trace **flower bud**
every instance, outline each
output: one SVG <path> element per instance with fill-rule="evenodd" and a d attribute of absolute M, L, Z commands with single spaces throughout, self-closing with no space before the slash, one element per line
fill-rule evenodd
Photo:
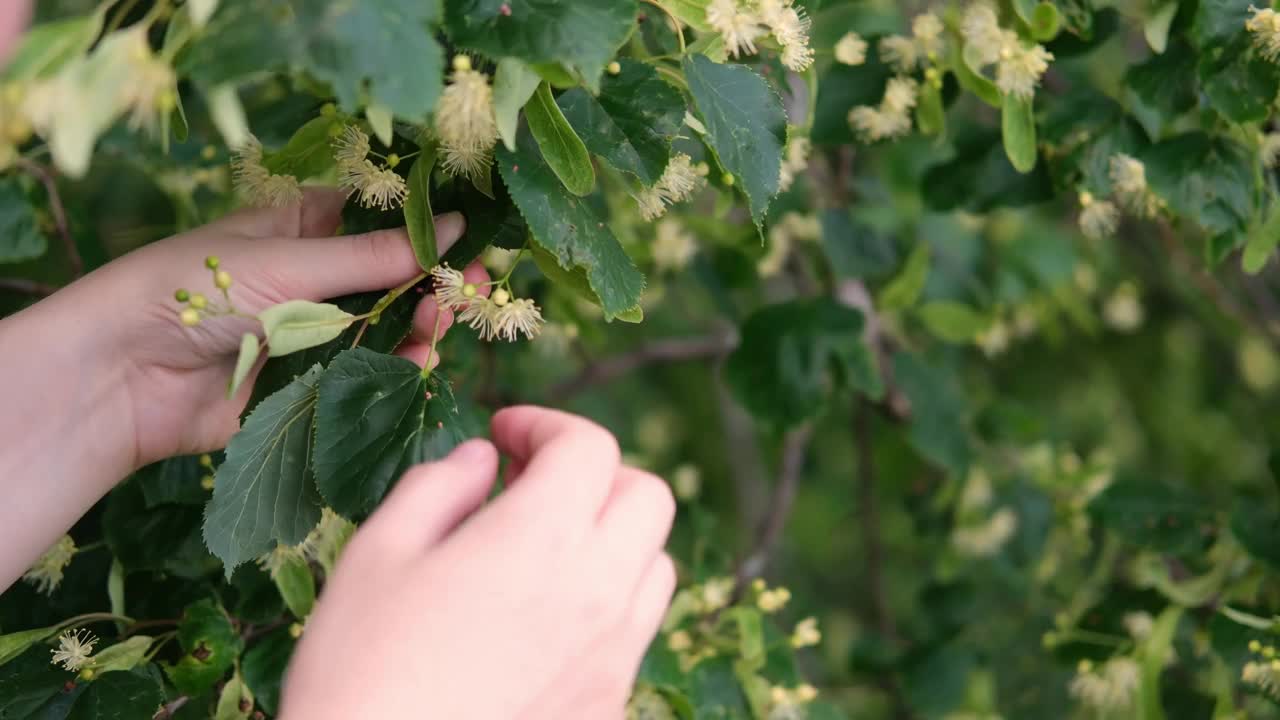
<path fill-rule="evenodd" d="M 91 668 L 85 668 L 81 670 L 78 676 L 79 680 L 88 681 L 92 680 L 96 677 L 96 673 L 94 669 L 90 667 Z"/>
<path fill-rule="evenodd" d="M 208 269 L 213 270 L 217 270 L 220 264 L 220 260 L 217 256 L 211 255 L 206 257 L 205 261 L 205 265 Z"/>
<path fill-rule="evenodd" d="M 493 292 L 491 299 L 496 306 L 502 307 L 508 304 L 512 298 L 510 294 L 505 288 L 499 288 Z"/>
<path fill-rule="evenodd" d="M 217 155 L 217 148 L 213 145 L 210 144 L 203 147 L 201 151 L 201 157 L 205 160 L 213 160 Z"/>
<path fill-rule="evenodd" d="M 393 169 L 397 167 L 401 160 L 400 155 L 393 153 L 386 157 L 388 167 Z"/>
<path fill-rule="evenodd" d="M 472 69 L 472 64 L 470 58 L 465 55 L 458 55 L 453 58 L 452 64 L 455 71 L 462 72 L 468 71 Z"/>
<path fill-rule="evenodd" d="M 221 290 L 227 290 L 232 284 L 232 277 L 228 272 L 219 270 L 215 273 L 214 280 L 215 286 Z"/>
<path fill-rule="evenodd" d="M 332 103 L 325 103 L 320 110 L 320 114 L 325 117 L 332 117 L 336 114 L 337 110 L 336 106 Z"/>
<path fill-rule="evenodd" d="M 174 297 L 177 302 L 184 303 L 188 302 L 190 298 L 190 295 L 188 291 L 184 289 L 179 289 L 174 292 Z"/>
<path fill-rule="evenodd" d="M 730 173 L 723 173 L 721 180 L 722 184 L 730 187 L 734 186 L 736 180 L 734 176 Z"/>
<path fill-rule="evenodd" d="M 292 638 L 296 639 L 300 638 L 303 633 L 303 625 L 296 623 L 292 623 L 289 628 L 289 633 Z"/>
<path fill-rule="evenodd" d="M 206 475 L 201 478 L 200 484 L 202 488 L 207 491 L 212 491 L 215 486 L 215 479 L 213 475 Z"/>
<path fill-rule="evenodd" d="M 472 283 L 465 283 L 462 288 L 462 295 L 468 298 L 472 298 L 476 296 L 478 292 L 478 289 L 476 285 Z"/>
<path fill-rule="evenodd" d="M 189 301 L 192 308 L 198 309 L 204 309 L 207 305 L 207 299 L 203 294 L 197 293 L 191 295 Z"/>
<path fill-rule="evenodd" d="M 608 64 L 607 69 L 608 73 L 612 75 L 618 75 L 621 71 L 621 66 L 619 62 L 613 61 Z"/>
<path fill-rule="evenodd" d="M 200 315 L 194 308 L 187 308 L 182 310 L 179 316 L 182 324 L 188 327 L 193 327 L 199 324 L 201 320 Z"/>
<path fill-rule="evenodd" d="M 210 454 L 204 454 L 199 457 L 199 464 L 204 467 L 213 467 L 213 460 Z"/>

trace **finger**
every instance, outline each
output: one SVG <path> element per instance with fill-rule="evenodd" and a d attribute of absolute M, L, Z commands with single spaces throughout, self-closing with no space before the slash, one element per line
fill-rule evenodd
<path fill-rule="evenodd" d="M 443 338 L 446 332 L 454 323 L 455 313 L 449 310 L 440 313 L 434 297 L 427 295 L 417 306 L 412 330 L 410 335 L 397 350 L 396 354 L 426 368 L 429 361 L 433 369 L 439 362 L 438 351 L 434 358 L 430 358 L 433 339 Z M 464 278 L 467 282 L 475 284 L 479 295 L 487 297 L 491 290 L 490 286 L 484 284 L 490 279 L 486 270 L 478 263 L 474 263 L 464 271 Z M 436 326 L 437 316 L 441 324 Z"/>
<path fill-rule="evenodd" d="M 416 553 L 439 542 L 453 531 L 458 525 L 483 504 L 496 477 L 499 457 L 492 444 L 478 438 L 464 443 L 440 461 L 417 466 L 406 472 L 382 504 L 360 531 L 365 537 L 364 543 L 393 552 L 401 548 L 410 553 Z"/>
<path fill-rule="evenodd" d="M 7 5 L 7 9 L 0 13 L 0 63 L 6 59 L 16 44 L 16 40 L 20 36 L 28 21 L 30 14 L 30 0 L 11 0 Z"/>
<path fill-rule="evenodd" d="M 644 574 L 625 619 L 616 636 L 617 648 L 623 668 L 620 674 L 625 681 L 622 687 L 624 702 L 635 680 L 646 652 L 658 631 L 669 607 L 677 582 L 677 573 L 671 557 L 664 552 L 654 557 Z"/>
<path fill-rule="evenodd" d="M 562 518 L 572 524 L 592 525 L 610 492 L 620 462 L 620 449 L 613 435 L 600 426 L 583 418 L 566 413 L 533 406 L 519 406 L 502 410 L 493 417 L 491 427 L 493 439 L 499 450 L 523 466 L 523 471 L 503 497 L 503 502 L 557 508 Z"/>
<path fill-rule="evenodd" d="M 303 190 L 303 197 L 300 203 L 282 207 L 245 209 L 217 222 L 252 238 L 312 238 L 333 236 L 341 222 L 341 214 L 348 196 L 347 191 L 338 188 L 318 187 L 308 187 Z"/>
<path fill-rule="evenodd" d="M 624 466 L 619 472 L 610 497 L 597 524 L 597 531 L 593 545 L 602 571 L 610 575 L 616 584 L 625 587 L 633 587 L 652 562 L 653 557 L 662 550 L 670 532 L 676 509 L 676 503 L 666 482 L 650 473 Z"/>
<path fill-rule="evenodd" d="M 292 298 L 316 300 L 365 291 L 382 290 L 403 284 L 421 272 L 404 227 L 330 238 L 286 239 L 273 242 L 269 251 L 272 257 L 261 257 L 259 261 L 274 269 L 282 289 Z M 458 213 L 448 213 L 435 218 L 437 241 L 441 247 L 449 247 L 461 236 L 465 223 Z"/>

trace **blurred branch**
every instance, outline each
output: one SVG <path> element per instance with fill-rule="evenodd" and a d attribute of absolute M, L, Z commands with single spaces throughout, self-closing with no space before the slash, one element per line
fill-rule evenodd
<path fill-rule="evenodd" d="M 884 551 L 881 530 L 877 488 L 878 481 L 874 458 L 873 427 L 873 409 L 869 401 L 861 400 L 856 402 L 854 422 L 858 459 L 858 492 L 861 530 L 863 538 L 866 567 L 866 583 L 872 623 L 883 637 L 892 640 L 897 640 L 896 624 L 887 602 L 883 579 L 883 565 Z"/>
<path fill-rule="evenodd" d="M 731 471 L 740 528 L 745 536 L 763 518 L 767 509 L 769 493 L 753 418 L 738 404 L 723 380 L 723 361 L 717 363 L 714 371 L 716 396 L 721 422 L 725 457 Z M 743 545 L 750 541 L 749 537 L 743 537 Z"/>
<path fill-rule="evenodd" d="M 8 291 L 38 296 L 42 297 L 50 295 L 57 291 L 59 288 L 49 284 L 17 278 L 0 278 L 0 291 Z"/>
<path fill-rule="evenodd" d="M 153 716 L 153 720 L 167 720 L 171 718 L 189 702 L 190 696 L 182 695 L 162 706 Z"/>
<path fill-rule="evenodd" d="M 66 213 L 57 186 L 56 180 L 52 170 L 27 158 L 19 158 L 16 163 L 18 167 L 37 178 L 45 187 L 56 230 L 63 244 L 74 277 L 78 278 L 84 274 L 84 264 L 70 231 Z"/>
<path fill-rule="evenodd" d="M 763 574 L 785 527 L 798 489 L 800 479 L 813 431 L 812 424 L 806 423 L 787 433 L 784 439 L 778 479 L 770 503 L 770 510 L 759 528 L 754 546 L 739 565 L 736 575 L 737 586 L 740 590 L 757 577 Z"/>
<path fill-rule="evenodd" d="M 736 335 L 718 334 L 704 337 L 657 340 L 630 351 L 591 362 L 576 376 L 554 386 L 550 392 L 551 396 L 558 399 L 574 395 L 593 385 L 604 383 L 648 365 L 671 362 L 677 362 L 723 356 L 737 347 L 738 339 Z"/>
<path fill-rule="evenodd" d="M 1179 241 L 1169 223 L 1161 220 L 1158 224 L 1158 236 L 1163 247 L 1173 261 L 1174 266 L 1190 279 L 1200 292 L 1208 298 L 1220 314 L 1245 326 L 1251 326 L 1274 342 L 1276 337 L 1264 321 L 1245 309 L 1228 293 L 1224 287 L 1193 258 Z"/>

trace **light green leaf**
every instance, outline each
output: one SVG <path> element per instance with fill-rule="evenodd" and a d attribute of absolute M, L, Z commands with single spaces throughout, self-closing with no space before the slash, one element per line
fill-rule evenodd
<path fill-rule="evenodd" d="M 105 13 L 109 6 L 104 5 L 92 13 L 84 16 L 38 24 L 26 31 L 17 47 L 4 65 L 0 67 L 0 77 L 7 81 L 27 81 L 50 76 L 90 48 L 102 29 Z"/>
<path fill-rule="evenodd" d="M 926 241 L 918 241 L 903 265 L 902 270 L 881 291 L 876 306 L 884 310 L 902 310 L 910 307 L 916 303 L 923 289 L 929 273 L 931 262 L 931 247 Z"/>
<path fill-rule="evenodd" d="M 376 138 L 384 145 L 389 147 L 394 140 L 393 127 L 393 115 L 390 109 L 383 105 L 371 104 L 365 108 L 365 116 Z"/>
<path fill-rule="evenodd" d="M 961 303 L 949 301 L 939 301 L 922 305 L 918 311 L 922 321 L 930 332 L 943 341 L 958 344 L 968 343 L 990 325 L 989 319 L 970 307 Z"/>
<path fill-rule="evenodd" d="M 205 512 L 204 538 L 211 552 L 223 561 L 228 579 L 237 566 L 272 549 L 277 542 L 294 545 L 302 541 L 320 519 L 320 502 L 308 470 L 314 447 L 313 425 L 320 368 L 316 366 L 259 404 L 246 418 L 240 431 L 232 437 L 223 463 L 217 468 L 214 492 Z"/>
<path fill-rule="evenodd" d="M 430 271 L 439 261 L 430 193 L 431 185 L 431 174 L 436 162 L 436 150 L 434 146 L 424 147 L 410 170 L 408 180 L 408 193 L 403 210 L 407 232 L 417 261 L 422 271 Z"/>
<path fill-rule="evenodd" d="M 1014 168 L 1021 173 L 1027 173 L 1034 169 L 1037 160 L 1036 141 L 1036 132 L 1032 99 L 1011 95 L 1005 97 L 1002 109 L 1002 135 L 1006 154 Z"/>
<path fill-rule="evenodd" d="M 264 637 L 245 653 L 241 665 L 244 681 L 253 693 L 258 706 L 269 715 L 277 715 L 283 676 L 296 644 L 286 628 L 282 628 Z"/>
<path fill-rule="evenodd" d="M 460 47 L 477 50 L 492 57 L 512 56 L 532 64 L 561 63 L 594 90 L 605 67 L 633 30 L 637 8 L 634 0 L 473 0 L 465 3 L 446 3 L 445 28 L 451 39 Z"/>
<path fill-rule="evenodd" d="M 1150 48 L 1157 54 L 1163 53 L 1167 47 L 1170 28 L 1179 8 L 1179 2 L 1175 0 L 1167 0 L 1149 14 L 1143 25 L 1144 36 Z"/>
<path fill-rule="evenodd" d="M 644 278 L 605 223 L 586 202 L 566 190 L 536 150 L 523 143 L 513 153 L 499 148 L 498 162 L 503 181 L 524 218 L 536 242 L 554 256 L 560 267 L 569 270 L 580 268 L 584 271 L 592 290 L 599 299 L 607 319 L 636 308 L 645 285 Z"/>
<path fill-rule="evenodd" d="M 234 85 L 224 84 L 206 90 L 205 97 L 211 119 L 228 147 L 235 148 L 242 147 L 249 139 L 251 135 L 245 110 Z"/>
<path fill-rule="evenodd" d="M 213 15 L 217 8 L 218 4 L 218 0 L 188 0 L 186 7 L 193 27 L 199 29 L 203 27 Z"/>
<path fill-rule="evenodd" d="M 583 298 L 599 306 L 602 302 L 591 286 L 583 267 L 576 267 L 571 270 L 562 269 L 554 256 L 539 245 L 533 245 L 531 251 L 535 264 L 543 274 L 557 286 L 567 288 Z M 644 314 L 641 306 L 637 304 L 634 308 L 618 314 L 615 318 L 625 322 L 638 323 L 643 321 Z"/>
<path fill-rule="evenodd" d="M 616 75 L 605 75 L 600 94 L 595 96 L 580 88 L 565 92 L 557 100 L 568 121 L 576 130 L 589 150 L 619 170 L 634 174 L 645 186 L 658 182 L 670 158 L 672 141 L 681 134 L 686 105 L 678 90 L 662 79 L 651 64 L 624 59 L 620 61 L 621 71 Z"/>
<path fill-rule="evenodd" d="M 1061 27 L 1061 16 L 1056 6 L 1046 0 L 1035 5 L 1028 23 L 1033 38 L 1038 42 L 1047 42 L 1054 39 L 1058 34 Z"/>
<path fill-rule="evenodd" d="M 515 150 L 519 112 L 533 95 L 541 81 L 540 75 L 524 62 L 514 57 L 504 57 L 498 61 L 493 82 L 493 99 L 495 118 L 499 134 L 508 150 Z"/>
<path fill-rule="evenodd" d="M 273 572 L 272 578 L 286 605 L 296 618 L 304 621 L 313 609 L 316 597 L 316 586 L 307 559 L 300 553 L 288 552 L 280 562 L 280 566 Z"/>
<path fill-rule="evenodd" d="M 332 304 L 293 300 L 270 307 L 257 315 L 264 327 L 269 349 L 269 357 L 278 357 L 326 343 L 341 335 L 354 321 L 355 316 Z"/>
<path fill-rule="evenodd" d="M 753 219 L 759 228 L 771 200 L 778 192 L 785 137 L 786 117 L 780 98 L 765 79 L 743 65 L 732 64 L 720 65 L 704 56 L 696 55 L 685 59 L 683 67 L 699 115 L 707 129 L 706 138 L 725 170 L 733 175 L 737 185 L 746 194 Z"/>
<path fill-rule="evenodd" d="M 955 75 L 961 87 L 971 92 L 981 100 L 991 106 L 998 108 L 1002 106 L 1004 101 L 1002 93 L 994 82 L 982 74 L 981 62 L 977 59 L 979 49 L 966 44 L 952 64 Z"/>
<path fill-rule="evenodd" d="M 1265 266 L 1280 241 L 1280 202 L 1274 199 L 1262 222 L 1254 224 L 1250 229 L 1247 243 L 1244 249 L 1242 257 L 1242 267 L 1248 274 L 1256 274 Z"/>
<path fill-rule="evenodd" d="M 55 635 L 59 630 L 59 625 L 21 631 L 0 636 L 0 666 L 23 654 L 29 648 L 36 643 L 41 642 Z"/>
<path fill-rule="evenodd" d="M 136 635 L 103 649 L 93 656 L 91 667 L 99 673 L 126 671 L 130 670 L 142 663 L 155 638 L 141 635 Z"/>
<path fill-rule="evenodd" d="M 110 609 L 111 613 L 118 616 L 127 616 L 125 589 L 125 569 L 119 558 L 113 558 L 108 577 L 107 587 Z M 125 625 L 121 622 L 117 622 L 117 627 L 123 632 Z"/>
<path fill-rule="evenodd" d="M 579 196 L 589 195 L 595 186 L 595 173 L 586 147 L 565 118 L 551 93 L 550 85 L 543 82 L 525 107 L 525 115 L 530 131 L 537 143 L 547 164 L 570 192 Z"/>
<path fill-rule="evenodd" d="M 0 177 L 0 264 L 21 262 L 40 257 L 47 251 L 47 239 L 39 229 L 35 209 L 17 176 L 11 175 L 7 177 Z"/>
<path fill-rule="evenodd" d="M 706 18 L 706 10 L 710 0 L 662 0 L 661 5 L 668 10 L 682 23 L 702 33 L 711 33 L 712 29 Z"/>
<path fill-rule="evenodd" d="M 369 515 L 409 466 L 443 457 L 465 438 L 451 387 L 437 376 L 424 377 L 423 370 L 409 360 L 358 348 L 339 353 L 319 380 L 319 401 L 316 408 L 316 450 L 314 464 L 317 485 L 326 502 L 341 515 L 354 519 Z"/>
<path fill-rule="evenodd" d="M 254 697 L 238 672 L 224 685 L 215 709 L 214 720 L 246 720 L 253 711 Z"/>
<path fill-rule="evenodd" d="M 925 82 L 920 86 L 919 103 L 915 112 L 917 126 L 924 135 L 944 135 L 946 128 L 946 116 L 940 89 L 929 82 Z"/>
<path fill-rule="evenodd" d="M 332 147 L 334 127 L 342 125 L 342 120 L 332 117 L 321 116 L 308 121 L 295 132 L 283 148 L 264 157 L 264 165 L 272 174 L 291 175 L 301 180 L 326 174 L 335 164 Z"/>
<path fill-rule="evenodd" d="M 227 397 L 232 399 L 255 366 L 260 354 L 262 345 L 255 333 L 246 333 L 242 338 L 236 364 L 228 386 Z"/>

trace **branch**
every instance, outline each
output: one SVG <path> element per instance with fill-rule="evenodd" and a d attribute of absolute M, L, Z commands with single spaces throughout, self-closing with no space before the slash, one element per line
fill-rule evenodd
<path fill-rule="evenodd" d="M 167 720 L 172 717 L 190 701 L 189 696 L 181 695 L 163 706 L 152 716 L 153 720 Z"/>
<path fill-rule="evenodd" d="M 877 488 L 877 475 L 874 458 L 873 427 L 873 408 L 867 400 L 859 400 L 856 404 L 854 422 L 858 459 L 858 489 L 860 521 L 865 553 L 866 573 L 866 583 L 872 623 L 883 637 L 892 640 L 897 638 L 896 625 L 886 599 L 883 578 L 883 566 L 884 550 L 881 532 Z"/>
<path fill-rule="evenodd" d="M 53 285 L 29 280 L 14 278 L 0 278 L 0 291 L 8 291 L 18 293 L 33 295 L 40 297 L 45 297 L 56 292 L 59 288 Z"/>
<path fill-rule="evenodd" d="M 763 574 L 785 527 L 797 492 L 804 463 L 814 428 L 808 422 L 787 433 L 784 440 L 778 479 L 770 503 L 770 511 L 760 526 L 754 547 L 739 565 L 736 575 L 737 586 L 740 590 L 753 580 Z"/>
<path fill-rule="evenodd" d="M 715 335 L 706 337 L 659 340 L 642 346 L 637 349 L 590 363 L 576 376 L 554 386 L 550 392 L 551 396 L 558 399 L 574 395 L 595 384 L 605 383 L 642 367 L 657 363 L 686 361 L 726 355 L 738 346 L 737 336 L 725 335 Z"/>
<path fill-rule="evenodd" d="M 31 160 L 21 157 L 17 162 L 18 166 L 41 181 L 45 188 L 56 229 L 65 249 L 71 268 L 73 276 L 78 278 L 84 274 L 84 264 L 70 232 L 66 212 L 59 193 L 53 171 Z"/>

